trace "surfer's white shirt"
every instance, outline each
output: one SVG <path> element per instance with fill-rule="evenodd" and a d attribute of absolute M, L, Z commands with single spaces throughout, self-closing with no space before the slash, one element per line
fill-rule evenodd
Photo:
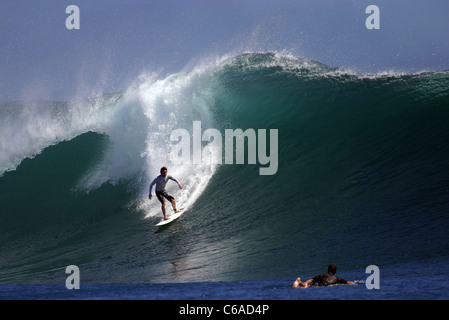
<path fill-rule="evenodd" d="M 152 188 L 155 183 L 156 185 L 156 191 L 164 191 L 165 189 L 166 183 L 167 185 L 168 180 L 172 180 L 177 183 L 179 184 L 179 182 L 174 178 L 172 176 L 168 175 L 165 177 L 164 177 L 161 175 L 157 176 L 150 185 L 149 188 L 149 194 L 151 194 Z"/>

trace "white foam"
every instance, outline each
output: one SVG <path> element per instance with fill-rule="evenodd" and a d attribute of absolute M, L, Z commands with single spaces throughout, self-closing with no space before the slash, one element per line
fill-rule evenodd
<path fill-rule="evenodd" d="M 225 56 L 204 58 L 190 70 L 171 75 L 161 80 L 154 74 L 143 74 L 135 84 L 122 93 L 109 97 L 97 98 L 56 105 L 41 103 L 27 103 L 19 110 L 12 110 L 8 115 L 0 117 L 0 174 L 13 169 L 26 157 L 32 157 L 48 146 L 64 140 L 68 140 L 88 131 L 104 133 L 108 135 L 110 144 L 102 160 L 89 171 L 79 182 L 78 188 L 87 191 L 97 188 L 105 183 L 117 183 L 122 179 L 131 179 L 136 181 L 141 192 L 136 206 L 151 215 L 160 215 L 160 205 L 157 200 L 148 201 L 148 185 L 158 175 L 161 166 L 167 166 L 170 174 L 179 180 L 185 187 L 181 192 L 174 183 L 168 183 L 168 191 L 174 195 L 182 206 L 187 207 L 191 206 L 204 190 L 216 169 L 216 165 L 204 161 L 199 165 L 176 165 L 176 160 L 171 158 L 171 147 L 170 136 L 173 130 L 180 128 L 191 130 L 193 121 L 200 119 L 205 128 L 214 128 L 214 117 L 210 110 L 214 97 L 209 83 L 214 73 L 235 62 L 235 57 Z M 262 60 L 263 67 L 280 66 L 286 69 L 315 68 L 315 63 L 284 53 L 275 53 L 272 60 Z M 258 67 L 252 63 L 248 61 L 248 67 Z M 239 56 L 240 61 L 246 57 Z"/>
<path fill-rule="evenodd" d="M 178 165 L 171 152 L 173 144 L 170 140 L 170 136 L 173 130 L 180 128 L 188 128 L 192 126 L 193 120 L 202 120 L 212 125 L 214 119 L 208 110 L 210 96 L 207 91 L 207 85 L 202 87 L 202 81 L 206 81 L 211 71 L 207 66 L 200 66 L 191 71 L 173 75 L 162 80 L 148 79 L 140 84 L 136 92 L 139 102 L 147 120 L 148 128 L 148 134 L 145 141 L 145 150 L 139 154 L 145 159 L 146 186 L 142 194 L 142 199 L 137 206 L 149 216 L 161 215 L 160 204 L 155 197 L 152 201 L 148 201 L 148 185 L 159 173 L 161 166 L 168 167 L 169 174 L 176 178 L 183 186 L 183 190 L 179 190 L 178 186 L 171 181 L 167 186 L 167 190 L 176 198 L 178 208 L 183 207 L 187 209 L 192 205 L 205 189 L 208 182 L 216 170 L 216 164 L 204 162 L 198 165 Z M 172 209 L 168 203 L 167 211 Z"/>
<path fill-rule="evenodd" d="M 53 102 L 36 102 L 26 101 L 11 105 L 5 113 L 0 118 L 0 175 L 2 175 L 7 171 L 14 170 L 25 157 L 33 157 L 41 152 L 45 148 L 61 141 L 71 139 L 84 132 L 92 130 L 100 124 L 98 107 L 92 102 L 57 103 Z"/>

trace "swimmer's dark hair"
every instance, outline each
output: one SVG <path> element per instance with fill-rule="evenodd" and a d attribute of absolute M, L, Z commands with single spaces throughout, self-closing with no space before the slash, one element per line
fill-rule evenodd
<path fill-rule="evenodd" d="M 165 166 L 160 169 L 160 170 L 161 175 L 163 171 L 168 170 Z"/>
<path fill-rule="evenodd" d="M 332 274 L 335 274 L 337 270 L 337 267 L 335 265 L 331 264 L 328 266 L 328 272 Z"/>

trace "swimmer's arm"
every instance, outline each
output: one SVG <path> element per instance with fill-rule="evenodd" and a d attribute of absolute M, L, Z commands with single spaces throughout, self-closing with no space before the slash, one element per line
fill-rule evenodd
<path fill-rule="evenodd" d="M 355 282 L 351 281 L 347 281 L 341 278 L 337 277 L 338 280 L 337 283 L 346 284 L 355 284 Z"/>

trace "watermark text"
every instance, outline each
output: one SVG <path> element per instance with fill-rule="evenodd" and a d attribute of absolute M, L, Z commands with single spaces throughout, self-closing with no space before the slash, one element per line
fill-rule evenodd
<path fill-rule="evenodd" d="M 371 290 L 372 289 L 380 289 L 380 271 L 378 266 L 374 265 L 370 265 L 366 267 L 365 273 L 370 274 L 367 278 L 365 284 L 367 289 Z"/>
<path fill-rule="evenodd" d="M 267 129 L 258 129 L 257 132 L 253 129 L 225 129 L 224 138 L 224 164 L 236 164 L 245 164 L 245 144 L 247 147 L 247 164 L 256 164 L 257 162 L 266 167 L 259 168 L 259 175 L 273 175 L 277 172 L 278 166 L 278 129 L 269 129 L 269 145 L 267 146 Z M 176 164 L 200 164 L 205 161 L 215 164 L 223 164 L 223 135 L 218 129 L 208 129 L 202 132 L 201 121 L 193 121 L 193 131 L 192 138 L 188 130 L 180 128 L 173 130 L 170 136 L 170 140 L 177 143 L 172 148 L 172 158 L 175 159 Z M 203 149 L 202 142 L 209 142 Z"/>
<path fill-rule="evenodd" d="M 80 289 L 80 272 L 79 268 L 75 265 L 69 265 L 68 267 L 67 265 L 65 272 L 66 274 L 70 274 L 67 278 L 65 284 L 67 289 L 71 290 L 74 289 Z"/>

